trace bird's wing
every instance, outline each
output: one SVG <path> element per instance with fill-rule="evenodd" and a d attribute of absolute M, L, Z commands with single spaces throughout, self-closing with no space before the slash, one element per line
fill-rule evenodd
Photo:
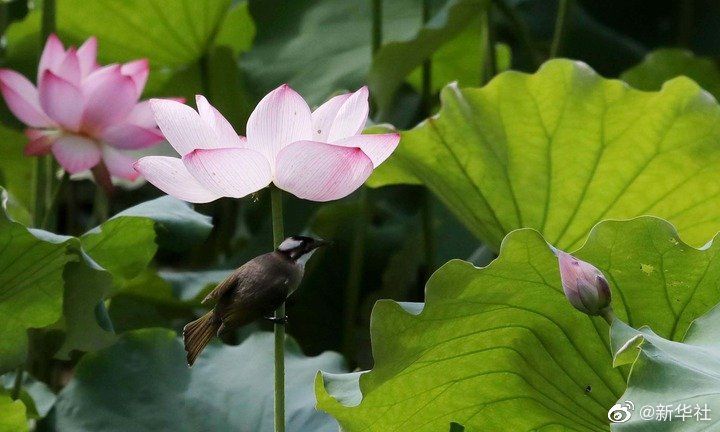
<path fill-rule="evenodd" d="M 221 298 L 224 294 L 236 284 L 242 267 L 233 272 L 228 276 L 219 284 L 203 299 L 201 303 L 205 304 L 211 301 L 216 301 Z"/>

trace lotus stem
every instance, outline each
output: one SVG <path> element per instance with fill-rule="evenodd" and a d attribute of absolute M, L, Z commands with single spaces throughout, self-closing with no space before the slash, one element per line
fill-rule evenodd
<path fill-rule="evenodd" d="M 491 5 L 487 3 L 481 15 L 481 43 L 482 45 L 481 62 L 480 83 L 483 84 L 489 81 L 497 73 L 494 35 L 493 32 L 491 18 Z"/>
<path fill-rule="evenodd" d="M 42 37 L 41 44 L 42 47 L 45 43 L 45 42 L 50 35 L 55 32 L 56 28 L 56 0 L 44 0 L 42 4 L 41 36 Z"/>
<path fill-rule="evenodd" d="M 51 199 L 50 204 L 46 209 L 40 228 L 44 229 L 48 229 L 53 227 L 50 227 L 51 217 L 55 212 L 59 204 L 60 197 L 63 190 L 69 182 L 69 173 L 65 171 L 60 182 L 56 187 L 52 195 Z"/>
<path fill-rule="evenodd" d="M 382 43 L 382 0 L 372 0 L 372 45 L 371 43 L 373 56 L 377 52 L 380 47 Z"/>
<path fill-rule="evenodd" d="M 275 384 L 274 391 L 274 416 L 275 432 L 285 432 L 285 375 L 284 352 L 285 327 L 278 322 L 274 326 L 274 349 L 275 371 L 274 380 Z M 273 240 L 273 244 L 276 249 L 284 239 L 283 215 L 282 200 L 282 190 L 272 185 L 270 185 Z M 285 304 L 283 303 L 275 312 L 275 317 L 281 319 L 285 317 Z"/>
<path fill-rule="evenodd" d="M 96 221 L 98 225 L 106 221 L 109 216 L 109 200 L 114 192 L 114 188 L 111 177 L 104 163 L 101 162 L 91 169 L 96 185 L 94 200 L 93 211 Z"/>
<path fill-rule="evenodd" d="M 51 161 L 50 156 L 41 156 L 36 158 L 34 162 L 32 184 L 33 182 L 34 200 L 34 224 L 37 228 L 46 219 L 46 210 L 49 200 L 50 191 L 48 187 L 49 182 L 48 178 L 51 177 Z"/>
<path fill-rule="evenodd" d="M 53 216 L 48 214 L 48 208 L 51 204 L 54 181 L 54 163 L 51 156 L 48 155 L 37 158 L 35 166 L 35 219 L 36 225 L 43 222 Z M 44 0 L 42 4 L 41 23 L 41 35 L 40 46 L 43 47 L 49 35 L 55 32 L 56 26 L 56 0 Z"/>
<path fill-rule="evenodd" d="M 611 306 L 610 306 L 601 311 L 601 315 L 607 323 L 611 326 L 612 326 L 613 322 L 616 318 L 614 311 Z"/>
<path fill-rule="evenodd" d="M 432 92 L 431 57 L 430 57 L 424 61 L 422 67 L 422 97 L 424 112 L 425 116 L 429 116 L 432 109 Z M 423 0 L 422 7 L 422 19 L 424 25 L 430 20 L 430 0 Z"/>
<path fill-rule="evenodd" d="M 559 0 L 558 9 L 552 43 L 550 53 L 550 58 L 555 58 L 560 54 L 562 47 L 562 40 L 567 27 L 567 16 L 571 0 Z"/>
<path fill-rule="evenodd" d="M 359 208 L 359 213 L 356 223 L 352 246 L 347 284 L 345 288 L 345 318 L 343 338 L 343 350 L 346 356 L 350 361 L 354 357 L 355 345 L 355 323 L 359 301 L 361 281 L 365 248 L 365 238 L 367 219 L 368 200 L 366 186 L 361 186 L 358 198 Z M 371 45 L 373 56 L 377 53 L 382 43 L 382 0 L 372 0 L 372 16 Z"/>
<path fill-rule="evenodd" d="M 432 212 L 432 198 L 429 191 L 426 187 L 423 191 L 423 198 L 421 212 L 422 225 L 424 238 L 425 271 L 423 277 L 423 284 L 434 270 L 434 261 L 435 251 L 433 215 Z M 424 112 L 424 116 L 430 116 L 432 111 L 432 61 L 430 57 L 423 62 L 422 72 L 422 96 Z M 423 0 L 422 9 L 422 13 L 423 25 L 429 21 L 431 13 L 430 0 Z"/>
<path fill-rule="evenodd" d="M 348 280 L 345 292 L 345 323 L 343 335 L 344 341 L 344 347 L 343 351 L 348 359 L 352 360 L 355 354 L 356 334 L 355 329 L 360 293 L 362 274 L 364 264 L 366 227 L 369 213 L 367 191 L 366 187 L 362 187 L 359 192 L 358 203 L 359 208 L 358 210 L 355 229 L 352 246 L 348 276 Z"/>
<path fill-rule="evenodd" d="M 500 12 L 506 17 L 513 28 L 519 39 L 521 44 L 524 45 L 532 60 L 536 68 L 539 67 L 542 62 L 542 56 L 535 47 L 531 33 L 529 28 L 515 8 L 509 5 L 506 0 L 493 0 L 492 2 Z"/>

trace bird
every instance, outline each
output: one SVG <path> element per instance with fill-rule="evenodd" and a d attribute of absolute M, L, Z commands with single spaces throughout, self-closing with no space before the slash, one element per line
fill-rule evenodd
<path fill-rule="evenodd" d="M 320 247 L 330 243 L 324 240 L 307 236 L 292 236 L 287 238 L 273 251 L 256 257 L 239 267 L 217 286 L 202 301 L 202 305 L 216 301 L 214 308 L 198 319 L 187 324 L 183 329 L 183 336 L 188 366 L 192 366 L 199 355 L 214 336 L 221 337 L 228 332 L 243 326 L 263 317 L 275 323 L 284 325 L 287 321 L 287 317 L 275 317 L 271 314 L 297 289 L 303 277 L 305 264 L 313 253 Z"/>

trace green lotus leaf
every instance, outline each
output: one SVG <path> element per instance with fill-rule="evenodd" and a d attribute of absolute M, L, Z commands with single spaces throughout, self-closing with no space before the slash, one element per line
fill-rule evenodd
<path fill-rule="evenodd" d="M 665 82 L 679 76 L 686 76 L 694 80 L 717 98 L 720 96 L 720 72 L 717 65 L 711 58 L 697 57 L 691 52 L 683 49 L 659 49 L 647 55 L 642 62 L 622 74 L 620 78 L 640 90 L 653 91 L 659 90 Z"/>
<path fill-rule="evenodd" d="M 378 301 L 370 319 L 375 367 L 371 371 L 346 375 L 322 374 L 315 381 L 319 407 L 334 416 L 347 432 L 400 430 L 427 431 L 446 430 L 452 421 L 463 425 L 470 430 L 494 431 L 567 430 L 590 431 L 608 429 L 607 411 L 626 389 L 626 368 L 613 368 L 608 327 L 602 319 L 588 317 L 575 310 L 563 296 L 556 257 L 538 231 L 526 229 L 511 232 L 502 244 L 499 257 L 483 269 L 459 260 L 448 262 L 428 280 L 425 304 Z M 613 293 L 613 303 L 617 316 L 635 326 L 650 325 L 660 336 L 679 341 L 695 318 L 705 313 L 720 300 L 717 284 L 720 280 L 719 244 L 696 250 L 682 241 L 669 223 L 650 216 L 627 221 L 604 221 L 592 230 L 586 244 L 574 255 L 597 266 L 608 277 Z"/>
<path fill-rule="evenodd" d="M 111 0 L 100 0 L 89 2 L 78 0 L 57 1 L 57 13 L 58 33 L 66 42 L 77 44 L 94 35 L 98 37 L 101 48 L 98 53 L 101 62 L 129 61 L 140 58 L 148 58 L 153 66 L 178 67 L 197 61 L 213 43 L 217 35 L 222 43 L 230 43 L 234 49 L 241 49 L 247 46 L 255 29 L 251 26 L 245 26 L 248 22 L 245 2 L 232 6 L 232 0 L 211 0 L 200 2 L 189 0 L 131 0 L 119 2 Z M 29 69 L 37 61 L 40 11 L 35 9 L 22 21 L 10 27 L 8 35 L 8 57 L 14 64 L 19 62 Z M 223 28 L 226 21 L 229 28 Z"/>
<path fill-rule="evenodd" d="M 693 322 L 682 342 L 668 340 L 658 335 L 647 326 L 636 330 L 619 320 L 613 322 L 611 336 L 616 363 L 633 362 L 627 389 L 617 402 L 623 406 L 629 402 L 627 420 L 613 424 L 613 431 L 642 431 L 646 432 L 673 431 L 704 431 L 716 429 L 720 420 L 717 414 L 720 410 L 720 346 L 717 335 L 720 328 L 720 307 L 714 307 L 711 311 Z"/>
<path fill-rule="evenodd" d="M 4 126 L 0 126 L 0 151 L 3 156 L 0 160 L 0 186 L 8 192 L 10 200 L 7 204 L 7 211 L 14 220 L 25 223 L 31 221 L 27 210 L 33 207 L 32 188 L 28 187 L 32 182 L 34 160 L 23 155 L 23 148 L 27 140 L 23 133 Z M 17 204 L 14 209 L 20 209 L 23 214 L 20 218 L 11 206 L 13 201 Z"/>
<path fill-rule="evenodd" d="M 411 72 L 420 66 L 445 44 L 454 39 L 466 29 L 469 25 L 477 22 L 476 18 L 480 16 L 487 4 L 487 0 L 449 0 L 435 16 L 427 23 L 409 40 L 391 42 L 385 45 L 375 54 L 368 78 L 369 85 L 379 107 L 384 110 L 389 107 L 395 92 Z M 474 58 L 463 53 L 462 57 Z M 476 47 L 478 53 L 482 52 L 480 47 Z M 478 68 L 476 75 L 481 76 Z M 439 76 L 433 75 L 436 81 Z"/>
<path fill-rule="evenodd" d="M 111 324 L 107 323 L 107 313 L 102 301 L 110 295 L 113 290 L 113 277 L 111 273 L 103 268 L 86 255 L 81 253 L 81 259 L 77 262 L 72 262 L 67 264 L 64 271 L 63 315 L 61 325 L 65 335 L 61 345 L 55 354 L 55 358 L 69 359 L 71 351 L 75 350 L 84 351 L 93 351 L 109 345 L 115 340 L 115 335 Z"/>
<path fill-rule="evenodd" d="M 194 211 L 188 203 L 166 196 L 139 204 L 120 213 L 80 237 L 80 262 L 69 265 L 65 272 L 65 287 L 63 308 L 66 337 L 63 345 L 57 354 L 60 358 L 66 358 L 71 350 L 93 351 L 108 345 L 114 340 L 111 324 L 100 325 L 104 320 L 108 321 L 107 312 L 100 301 L 117 293 L 122 285 L 140 276 L 149 266 L 160 244 L 174 250 L 181 250 L 189 245 L 198 243 L 205 239 L 212 228 L 210 218 Z M 144 286 L 144 290 L 150 290 L 149 286 Z"/>
<path fill-rule="evenodd" d="M 147 218 L 155 221 L 155 229 L 158 236 L 157 241 L 159 246 L 176 251 L 181 251 L 206 239 L 212 229 L 212 218 L 197 212 L 193 210 L 192 206 L 180 200 L 170 196 L 165 196 L 138 204 L 115 215 L 111 220 L 129 216 Z"/>
<path fill-rule="evenodd" d="M 48 419 L 50 430 L 135 431 L 218 431 L 222 430 L 245 431 L 271 430 L 273 422 L 273 336 L 269 333 L 256 333 L 238 346 L 210 345 L 191 369 L 186 366 L 182 343 L 171 330 L 147 329 L 124 334 L 116 344 L 101 351 L 84 356 L 78 365 L 73 380 L 60 393 L 52 415 Z M 313 377 L 319 368 L 339 372 L 345 370 L 344 362 L 339 354 L 328 352 L 316 357 L 304 357 L 295 342 L 288 338 L 286 345 L 286 394 L 288 431 L 337 431 L 337 425 L 330 417 L 314 410 L 315 400 L 312 390 Z"/>
<path fill-rule="evenodd" d="M 9 219 L 5 212 L 6 192 L 0 189 L 0 266 L 0 314 L 3 318 L 0 324 L 0 373 L 7 371 L 25 360 L 28 342 L 27 329 L 44 327 L 54 323 L 61 317 L 63 293 L 63 271 L 66 264 L 76 258 L 69 249 L 75 242 L 72 237 L 60 237 L 44 231 L 30 229 Z"/>
<path fill-rule="evenodd" d="M 271 90 L 286 81 L 303 95 L 311 105 L 318 105 L 336 90 L 353 90 L 363 85 L 371 63 L 371 2 L 364 1 L 250 0 L 249 5 L 250 12 L 257 26 L 257 34 L 253 48 L 246 55 L 242 65 L 253 81 L 257 83 L 259 93 Z M 421 2 L 414 0 L 396 0 L 391 2 L 383 2 L 383 43 L 395 40 L 408 40 L 421 25 Z M 334 34 L 343 37 L 328 37 Z"/>
<path fill-rule="evenodd" d="M 0 432 L 26 432 L 28 429 L 26 415 L 25 416 L 26 408 L 22 401 L 18 400 L 13 401 L 7 393 L 0 391 L 0 414 Z"/>
<path fill-rule="evenodd" d="M 98 227 L 86 233 L 80 237 L 83 249 L 95 261 L 104 269 L 116 276 L 125 279 L 131 279 L 145 269 L 156 253 L 157 249 L 155 242 L 155 221 L 149 218 L 130 216 L 120 216 L 108 220 Z"/>
<path fill-rule="evenodd" d="M 400 146 L 388 162 L 375 171 L 369 182 L 371 186 L 393 184 L 404 179 L 394 174 L 402 170 L 419 179 L 479 238 L 497 250 L 503 236 L 516 228 L 536 228 L 551 244 L 571 250 L 580 246 L 593 226 L 601 220 L 629 218 L 645 214 L 657 215 L 671 221 L 691 245 L 700 245 L 720 228 L 720 209 L 715 198 L 720 192 L 720 148 L 716 145 L 720 138 L 720 106 L 705 92 L 686 77 L 669 81 L 660 92 L 643 92 L 630 88 L 621 81 L 603 79 L 584 64 L 565 60 L 554 60 L 546 63 L 533 75 L 510 71 L 499 75 L 483 88 L 460 89 L 450 84 L 441 94 L 442 106 L 438 116 L 430 118 L 414 129 L 403 133 Z"/>

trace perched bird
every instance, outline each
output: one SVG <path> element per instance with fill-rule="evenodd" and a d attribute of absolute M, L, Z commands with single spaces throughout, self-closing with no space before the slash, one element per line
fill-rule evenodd
<path fill-rule="evenodd" d="M 250 323 L 262 317 L 277 323 L 286 323 L 286 317 L 276 318 L 271 315 L 298 286 L 303 276 L 305 263 L 317 248 L 326 244 L 324 240 L 303 236 L 293 236 L 286 239 L 272 252 L 257 256 L 240 267 L 231 274 L 203 299 L 202 304 L 216 300 L 215 308 L 183 328 L 183 336 L 188 365 L 192 366 L 197 357 L 215 335 L 220 336 L 227 332 Z"/>

